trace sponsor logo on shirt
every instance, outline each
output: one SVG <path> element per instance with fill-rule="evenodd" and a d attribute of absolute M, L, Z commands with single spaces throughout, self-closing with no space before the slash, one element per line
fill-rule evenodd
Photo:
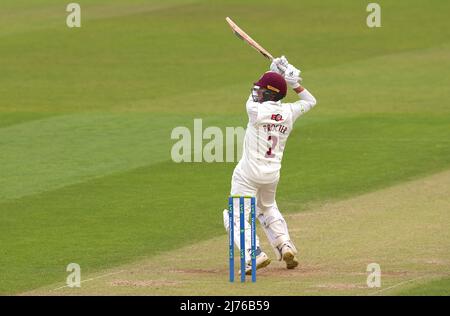
<path fill-rule="evenodd" d="M 272 114 L 271 116 L 271 120 L 273 120 L 277 121 L 277 122 L 282 120 L 283 119 L 281 114 Z"/>

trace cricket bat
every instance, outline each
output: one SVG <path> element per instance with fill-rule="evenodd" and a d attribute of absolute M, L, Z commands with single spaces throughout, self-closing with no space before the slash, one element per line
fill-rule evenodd
<path fill-rule="evenodd" d="M 248 43 L 249 45 L 255 49 L 265 57 L 271 61 L 274 59 L 272 55 L 254 40 L 247 34 L 235 23 L 228 17 L 226 17 L 226 20 L 232 29 L 234 34 L 239 38 L 244 41 Z"/>

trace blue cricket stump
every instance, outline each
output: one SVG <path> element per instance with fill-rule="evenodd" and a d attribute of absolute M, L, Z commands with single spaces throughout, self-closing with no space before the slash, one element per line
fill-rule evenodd
<path fill-rule="evenodd" d="M 251 268 L 252 282 L 256 282 L 256 204 L 255 197 L 247 196 L 230 196 L 228 201 L 229 229 L 229 276 L 230 282 L 234 282 L 234 269 L 235 271 L 234 262 L 234 199 L 239 199 L 240 244 L 240 248 L 241 282 L 245 282 L 246 276 L 245 272 L 246 264 L 246 260 L 245 256 L 246 252 L 245 239 L 245 199 L 250 199 L 251 208 L 250 206 L 251 242 Z"/>

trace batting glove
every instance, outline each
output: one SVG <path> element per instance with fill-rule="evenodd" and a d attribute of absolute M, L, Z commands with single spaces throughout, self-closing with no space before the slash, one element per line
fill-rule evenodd
<path fill-rule="evenodd" d="M 290 64 L 286 67 L 286 69 L 284 75 L 284 77 L 287 83 L 290 87 L 294 89 L 299 87 L 302 79 L 300 76 L 301 71 Z"/>
<path fill-rule="evenodd" d="M 276 72 L 280 74 L 280 75 L 284 75 L 284 73 L 289 64 L 288 61 L 285 56 L 281 56 L 281 57 L 273 59 L 273 60 L 270 66 L 270 71 Z"/>

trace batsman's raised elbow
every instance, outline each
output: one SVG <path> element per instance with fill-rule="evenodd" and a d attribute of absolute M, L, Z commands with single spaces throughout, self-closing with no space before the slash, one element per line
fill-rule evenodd
<path fill-rule="evenodd" d="M 311 108 L 316 106 L 317 102 L 316 98 L 315 97 L 311 95 L 311 100 L 307 100 L 310 102 Z"/>

